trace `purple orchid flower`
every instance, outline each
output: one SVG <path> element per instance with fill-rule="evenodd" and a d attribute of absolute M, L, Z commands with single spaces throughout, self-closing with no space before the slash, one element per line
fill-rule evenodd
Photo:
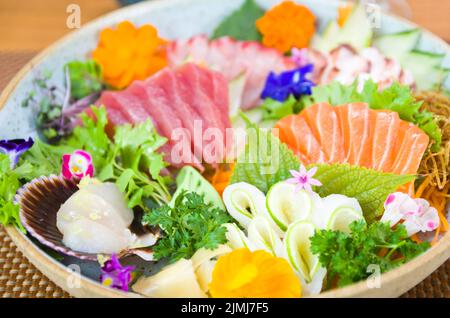
<path fill-rule="evenodd" d="M 26 151 L 32 147 L 34 143 L 33 139 L 31 137 L 27 140 L 23 139 L 0 140 L 0 152 L 8 155 L 10 159 L 10 169 L 14 169 L 18 162 L 21 155 Z"/>
<path fill-rule="evenodd" d="M 287 179 L 286 182 L 296 185 L 295 191 L 297 192 L 303 189 L 311 193 L 312 191 L 312 186 L 320 186 L 323 184 L 319 180 L 312 178 L 317 171 L 317 167 L 314 167 L 309 170 L 307 170 L 305 166 L 301 164 L 299 170 L 300 171 L 293 170 L 289 170 L 293 178 Z"/>
<path fill-rule="evenodd" d="M 283 72 L 278 75 L 272 72 L 267 77 L 264 89 L 261 95 L 261 99 L 271 98 L 280 102 L 283 102 L 288 99 L 291 94 L 297 99 L 304 95 L 311 95 L 314 84 L 312 81 L 307 78 L 307 75 L 313 71 L 313 64 L 309 64 L 293 70 Z"/>
<path fill-rule="evenodd" d="M 122 266 L 119 261 L 116 254 L 112 254 L 111 258 L 105 262 L 101 269 L 101 275 L 100 279 L 103 285 L 107 286 L 124 291 L 129 291 L 129 284 L 132 280 L 132 272 L 135 268 L 135 266 Z"/>

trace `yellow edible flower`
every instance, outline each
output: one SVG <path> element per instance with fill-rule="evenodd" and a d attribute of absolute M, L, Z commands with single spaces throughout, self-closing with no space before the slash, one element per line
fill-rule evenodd
<path fill-rule="evenodd" d="M 166 66 L 167 62 L 163 46 L 166 42 L 158 36 L 157 31 L 152 25 L 144 25 L 138 28 L 128 21 L 124 21 L 119 24 L 116 29 L 109 28 L 102 30 L 97 48 L 93 52 L 93 59 L 102 66 L 104 81 L 114 87 L 121 89 L 127 87 L 133 80 L 143 80 Z"/>
<path fill-rule="evenodd" d="M 261 250 L 253 252 L 246 248 L 242 248 L 233 251 L 220 257 L 215 265 L 212 276 L 212 280 L 209 286 L 210 293 L 212 297 L 229 298 L 292 298 L 301 296 L 301 286 L 299 280 L 288 263 L 285 259 L 276 257 L 265 251 Z"/>

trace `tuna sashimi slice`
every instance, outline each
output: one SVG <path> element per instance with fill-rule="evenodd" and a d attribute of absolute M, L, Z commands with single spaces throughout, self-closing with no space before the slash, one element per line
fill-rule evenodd
<path fill-rule="evenodd" d="M 303 111 L 301 116 L 305 118 L 310 128 L 316 139 L 322 146 L 326 162 L 345 162 L 345 156 L 344 141 L 341 133 L 339 119 L 333 107 L 327 103 L 319 103 L 307 108 Z"/>
<path fill-rule="evenodd" d="M 185 164 L 191 164 L 201 170 L 205 169 L 201 164 L 201 160 L 190 151 L 187 153 L 186 149 L 191 150 L 191 137 L 186 128 L 184 128 L 181 121 L 171 107 L 164 90 L 158 87 L 153 87 L 141 81 L 134 81 L 131 86 L 129 86 L 128 91 L 143 100 L 145 108 L 152 118 L 158 123 L 159 133 L 168 139 L 170 151 L 165 153 L 165 160 L 166 160 L 173 165 L 179 167 Z M 183 148 L 185 150 L 182 157 L 176 148 L 174 151 L 174 148 L 181 143 L 186 144 L 187 142 L 187 146 Z"/>
<path fill-rule="evenodd" d="M 170 67 L 177 66 L 188 62 L 192 62 L 207 66 L 222 73 L 229 82 L 242 74 L 245 74 L 245 87 L 241 102 L 242 108 L 248 109 L 259 105 L 261 101 L 260 96 L 264 86 L 268 74 L 272 71 L 278 73 L 295 67 L 294 63 L 275 49 L 264 47 L 262 44 L 255 41 L 237 41 L 229 37 L 224 37 L 210 41 L 203 35 L 199 35 L 186 40 L 177 40 L 170 43 L 167 48 L 167 56 Z"/>

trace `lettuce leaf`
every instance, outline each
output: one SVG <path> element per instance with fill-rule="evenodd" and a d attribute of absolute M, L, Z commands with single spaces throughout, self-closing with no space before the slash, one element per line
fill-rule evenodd
<path fill-rule="evenodd" d="M 390 193 L 394 192 L 401 186 L 413 180 L 415 175 L 398 175 L 386 173 L 357 166 L 353 166 L 346 164 L 320 164 L 314 165 L 318 168 L 317 173 L 313 176 L 320 181 L 323 185 L 314 189 L 322 198 L 332 194 L 341 194 L 350 197 L 356 198 L 362 207 L 366 221 L 370 223 L 372 221 L 383 213 L 383 205 L 385 200 Z"/>
<path fill-rule="evenodd" d="M 265 99 L 260 106 L 263 111 L 263 120 L 277 120 L 292 114 L 296 112 L 297 100 L 292 94 L 286 101 L 282 102 L 269 98 Z"/>
<path fill-rule="evenodd" d="M 261 41 L 261 36 L 258 30 L 257 30 L 255 22 L 259 18 L 264 14 L 264 10 L 257 5 L 254 0 L 246 0 L 243 5 L 220 23 L 214 31 L 211 38 L 214 39 L 226 36 L 230 36 L 237 40 L 248 41 Z"/>
<path fill-rule="evenodd" d="M 243 152 L 238 158 L 231 179 L 230 183 L 245 182 L 249 183 L 259 188 L 262 192 L 267 192 L 271 186 L 278 182 L 286 179 L 290 177 L 290 170 L 299 168 L 300 162 L 298 158 L 294 155 L 292 151 L 267 129 L 258 128 L 254 126 L 247 130 L 248 141 Z"/>
<path fill-rule="evenodd" d="M 433 113 L 420 110 L 422 103 L 417 101 L 412 94 L 410 88 L 396 83 L 380 92 L 377 84 L 370 80 L 364 83 L 363 89 L 359 93 L 356 82 L 351 85 L 343 85 L 336 81 L 329 84 L 313 87 L 311 96 L 303 96 L 301 101 L 302 107 L 307 107 L 320 102 L 327 102 L 332 105 L 338 105 L 355 102 L 365 102 L 373 109 L 381 109 L 394 111 L 398 113 L 401 119 L 413 123 L 424 131 L 430 138 L 432 145 L 432 151 L 438 151 L 440 148 L 442 134 L 437 124 L 434 119 Z"/>

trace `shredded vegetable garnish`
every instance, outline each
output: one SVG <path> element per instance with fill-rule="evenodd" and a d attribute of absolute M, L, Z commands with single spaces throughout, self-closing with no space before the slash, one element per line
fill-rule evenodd
<path fill-rule="evenodd" d="M 423 92 L 416 95 L 416 99 L 423 102 L 422 106 L 422 110 L 426 110 L 432 112 L 440 130 L 442 133 L 442 138 L 440 150 L 436 152 L 428 151 L 421 163 L 418 173 L 423 176 L 430 177 L 427 184 L 422 187 L 422 192 L 426 193 L 428 189 L 435 188 L 442 190 L 450 183 L 450 176 L 450 99 L 441 94 L 433 92 Z M 446 192 L 445 196 L 450 197 Z"/>
<path fill-rule="evenodd" d="M 233 172 L 234 164 L 235 163 L 231 164 L 226 164 L 220 165 L 209 180 L 218 193 L 221 195 L 230 182 L 231 176 Z"/>

